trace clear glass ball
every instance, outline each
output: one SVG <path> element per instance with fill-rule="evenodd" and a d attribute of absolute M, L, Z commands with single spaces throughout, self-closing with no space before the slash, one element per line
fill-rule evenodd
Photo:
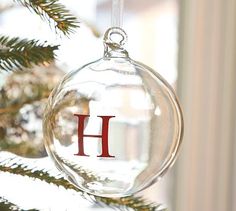
<path fill-rule="evenodd" d="M 175 159 L 181 142 L 183 130 L 183 122 L 182 113 L 177 99 L 170 85 L 157 73 L 150 68 L 129 58 L 127 51 L 122 47 L 126 38 L 125 32 L 118 28 L 111 28 L 106 33 L 104 39 L 105 50 L 103 58 L 88 64 L 66 75 L 59 85 L 54 89 L 48 101 L 43 122 L 45 145 L 48 153 L 59 169 L 64 172 L 70 182 L 82 190 L 95 195 L 110 197 L 118 197 L 130 195 L 144 189 L 159 179 L 171 165 Z M 111 39 L 113 34 L 120 35 L 122 39 L 118 43 Z"/>

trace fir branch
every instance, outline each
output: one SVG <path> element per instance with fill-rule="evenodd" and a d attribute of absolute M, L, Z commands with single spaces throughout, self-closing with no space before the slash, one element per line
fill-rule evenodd
<path fill-rule="evenodd" d="M 20 210 L 20 208 L 16 205 L 10 202 L 4 198 L 0 197 L 0 210 L 4 211 L 5 209 L 5 211 L 8 210 Z"/>
<path fill-rule="evenodd" d="M 45 169 L 45 167 L 41 167 L 36 163 L 41 159 L 28 159 L 20 157 L 10 153 L 2 152 L 0 155 L 0 171 L 23 176 L 27 176 L 31 178 L 36 178 L 41 180 L 58 186 L 62 186 L 66 189 L 74 190 L 83 194 L 84 197 L 89 196 L 90 199 L 101 205 L 105 205 L 112 206 L 122 209 L 132 209 L 138 211 L 153 211 L 157 210 L 164 211 L 164 209 L 161 209 L 161 205 L 158 205 L 154 203 L 149 203 L 145 200 L 140 197 L 134 197 L 134 196 L 119 198 L 106 198 L 94 196 L 90 194 L 85 193 L 80 190 L 67 181 L 61 173 L 55 169 Z M 48 159 L 47 157 L 43 159 Z M 52 171 L 54 175 L 51 174 Z"/>
<path fill-rule="evenodd" d="M 38 15 L 44 20 L 48 21 L 49 25 L 53 22 L 54 27 L 56 31 L 59 30 L 65 35 L 67 35 L 73 32 L 78 26 L 77 18 L 70 14 L 69 10 L 66 9 L 65 6 L 58 3 L 58 0 L 14 0 L 26 7 L 31 11 L 34 12 Z"/>
<path fill-rule="evenodd" d="M 37 40 L 31 40 L 15 38 L 10 38 L 6 36 L 0 36 L 0 70 L 13 71 L 11 70 L 17 69 L 32 68 L 34 64 L 35 65 L 43 64 L 47 64 L 55 59 L 55 56 L 54 51 L 58 49 L 58 46 L 54 46 L 48 45 L 44 43 L 43 44 L 41 43 Z"/>
<path fill-rule="evenodd" d="M 26 211 L 20 208 L 20 207 L 15 204 L 14 204 L 6 199 L 2 197 L 0 197 L 0 210 L 3 211 L 9 211 L 13 210 L 22 211 Z M 29 211 L 39 211 L 35 209 L 29 209 L 31 210 L 26 210 Z"/>

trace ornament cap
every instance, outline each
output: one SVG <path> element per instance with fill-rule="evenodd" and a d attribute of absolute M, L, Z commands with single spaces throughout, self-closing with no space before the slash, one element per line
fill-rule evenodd
<path fill-rule="evenodd" d="M 105 32 L 103 40 L 104 44 L 104 57 L 113 58 L 122 58 L 129 57 L 128 53 L 123 46 L 124 46 L 127 41 L 127 36 L 126 32 L 122 29 L 118 27 L 113 27 L 111 28 L 110 28 Z"/>

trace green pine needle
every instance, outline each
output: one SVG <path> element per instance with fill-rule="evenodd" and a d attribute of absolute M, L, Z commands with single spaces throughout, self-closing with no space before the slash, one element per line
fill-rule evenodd
<path fill-rule="evenodd" d="M 0 198 L 0 210 L 3 211 L 10 211 L 12 210 L 17 211 L 15 210 L 20 211 L 26 211 L 22 209 L 15 204 L 14 204 L 6 199 L 1 197 Z M 31 210 L 26 210 L 29 211 L 39 211 L 35 209 L 29 209 Z"/>
<path fill-rule="evenodd" d="M 10 38 L 6 36 L 0 36 L 0 70 L 11 71 L 17 69 L 21 70 L 27 68 L 31 68 L 35 65 L 43 64 L 47 64 L 54 60 L 55 56 L 54 51 L 58 49 L 58 46 L 54 46 L 48 45 L 45 43 L 41 43 L 37 40 L 31 40 L 15 38 Z"/>
<path fill-rule="evenodd" d="M 31 11 L 34 12 L 49 23 L 50 24 L 53 22 L 54 27 L 56 31 L 58 30 L 62 32 L 65 36 L 73 32 L 75 28 L 79 27 L 78 24 L 76 17 L 70 14 L 69 10 L 66 9 L 65 6 L 58 3 L 58 0 L 14 0 L 26 7 Z"/>
<path fill-rule="evenodd" d="M 45 167 L 42 168 L 38 163 L 40 159 L 30 159 L 22 158 L 11 153 L 2 152 L 0 155 L 0 171 L 19 175 L 23 176 L 27 176 L 31 178 L 35 178 L 58 186 L 62 186 L 66 189 L 74 190 L 83 194 L 85 198 L 88 198 L 99 204 L 104 205 L 111 207 L 127 210 L 131 209 L 137 211 L 153 211 L 158 210 L 165 211 L 160 206 L 154 203 L 150 203 L 140 197 L 134 197 L 134 196 L 119 198 L 107 198 L 94 196 L 90 194 L 85 193 L 80 190 L 67 181 L 61 173 L 55 169 L 45 169 Z M 49 172 L 54 172 L 53 175 Z M 47 157 L 43 159 L 48 159 Z"/>
<path fill-rule="evenodd" d="M 16 205 L 1 197 L 0 198 L 0 209 L 1 211 L 14 210 L 20 210 L 20 208 Z"/>

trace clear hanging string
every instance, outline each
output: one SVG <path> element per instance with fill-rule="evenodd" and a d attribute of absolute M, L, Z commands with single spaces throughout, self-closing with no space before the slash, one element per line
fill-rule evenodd
<path fill-rule="evenodd" d="M 111 22 L 111 26 L 114 27 L 120 27 L 120 28 L 122 27 L 123 17 L 123 12 L 124 0 L 112 0 L 112 7 Z"/>
<path fill-rule="evenodd" d="M 124 0 L 112 0 L 112 5 L 111 24 L 111 28 L 110 28 L 105 32 L 104 37 L 104 56 L 107 57 L 128 57 L 128 53 L 123 47 L 127 40 L 127 35 L 123 29 L 120 27 L 122 27 L 123 17 L 123 12 Z"/>

